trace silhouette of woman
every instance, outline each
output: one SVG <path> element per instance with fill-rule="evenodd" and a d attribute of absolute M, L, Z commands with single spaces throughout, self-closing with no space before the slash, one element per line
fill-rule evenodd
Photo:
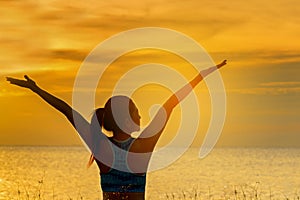
<path fill-rule="evenodd" d="M 108 100 L 103 108 L 96 109 L 93 115 L 91 122 L 89 122 L 70 106 L 66 103 L 42 89 L 31 79 L 26 74 L 24 80 L 7 77 L 7 80 L 12 84 L 29 89 L 38 95 L 48 103 L 66 116 L 69 121 L 80 135 L 92 153 L 89 163 L 89 166 L 95 159 L 100 171 L 101 186 L 103 193 L 103 200 L 111 199 L 116 200 L 120 199 L 139 200 L 143 200 L 145 195 L 146 174 L 149 161 L 154 148 L 164 129 L 173 109 L 184 99 L 203 78 L 218 69 L 226 65 L 226 59 L 221 63 L 202 71 L 193 79 L 175 93 L 170 96 L 160 108 L 148 126 L 143 130 L 137 138 L 131 137 L 131 133 L 140 130 L 140 117 L 139 112 L 133 101 L 129 98 L 125 96 L 113 96 Z M 113 137 L 108 137 L 103 133 L 103 129 L 113 133 Z"/>

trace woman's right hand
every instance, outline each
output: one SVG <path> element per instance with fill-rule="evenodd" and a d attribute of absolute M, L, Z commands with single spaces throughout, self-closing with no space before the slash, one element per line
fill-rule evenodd
<path fill-rule="evenodd" d="M 225 65 L 227 64 L 227 60 L 222 61 L 224 62 L 218 64 L 218 65 L 215 66 L 219 69 Z"/>
<path fill-rule="evenodd" d="M 35 82 L 26 75 L 24 77 L 26 80 L 17 79 L 9 77 L 6 77 L 6 80 L 12 84 L 22 87 L 32 89 L 30 90 L 35 90 L 33 89 L 37 88 L 37 86 Z"/>

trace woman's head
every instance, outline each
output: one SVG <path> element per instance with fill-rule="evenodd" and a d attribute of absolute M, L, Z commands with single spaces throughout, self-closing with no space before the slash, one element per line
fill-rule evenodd
<path fill-rule="evenodd" d="M 135 131 L 139 131 L 140 129 L 140 118 L 138 110 L 133 101 L 129 98 L 125 96 L 112 96 L 106 103 L 104 107 L 104 108 L 97 109 L 94 115 L 98 117 L 92 117 L 96 119 L 97 119 L 99 123 L 104 129 L 108 131 L 112 131 L 115 135 L 116 134 L 121 132 L 129 134 Z"/>
<path fill-rule="evenodd" d="M 97 108 L 94 113 L 92 117 L 91 123 L 92 131 L 97 132 L 101 131 L 102 127 L 108 131 L 114 132 L 112 134 L 125 133 L 129 134 L 135 131 L 140 131 L 140 118 L 138 110 L 133 101 L 129 98 L 125 96 L 114 96 L 109 99 L 106 103 L 104 108 Z M 89 167 L 93 162 L 95 158 L 92 153 L 87 166 Z"/>

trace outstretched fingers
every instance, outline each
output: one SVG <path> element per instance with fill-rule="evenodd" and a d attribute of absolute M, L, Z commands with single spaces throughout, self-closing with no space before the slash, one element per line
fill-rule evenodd
<path fill-rule="evenodd" d="M 6 81 L 10 82 L 12 79 L 11 77 L 6 77 Z"/>
<path fill-rule="evenodd" d="M 12 78 L 10 77 L 6 77 L 6 80 L 12 84 L 13 84 L 19 79 Z"/>
<path fill-rule="evenodd" d="M 29 88 L 33 86 L 31 85 L 35 85 L 35 82 L 30 79 L 26 74 L 25 76 L 24 76 L 26 80 L 17 79 L 10 77 L 6 77 L 6 80 L 12 84 L 22 87 L 24 87 Z"/>
<path fill-rule="evenodd" d="M 220 68 L 227 64 L 227 60 L 224 60 L 223 62 L 217 65 L 217 68 Z"/>

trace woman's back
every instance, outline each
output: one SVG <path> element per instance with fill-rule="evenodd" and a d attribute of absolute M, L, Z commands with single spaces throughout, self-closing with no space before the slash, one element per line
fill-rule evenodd
<path fill-rule="evenodd" d="M 96 159 L 96 161 L 100 171 L 100 182 L 103 193 L 104 199 L 116 199 L 122 197 L 126 199 L 144 199 L 145 188 L 146 182 L 146 173 L 138 174 L 130 172 L 129 167 L 127 163 L 127 153 L 135 139 L 130 137 L 123 141 L 118 141 L 112 138 L 108 138 L 111 143 L 111 148 L 113 151 L 111 155 L 113 157 L 111 167 L 109 167 L 100 161 Z"/>

